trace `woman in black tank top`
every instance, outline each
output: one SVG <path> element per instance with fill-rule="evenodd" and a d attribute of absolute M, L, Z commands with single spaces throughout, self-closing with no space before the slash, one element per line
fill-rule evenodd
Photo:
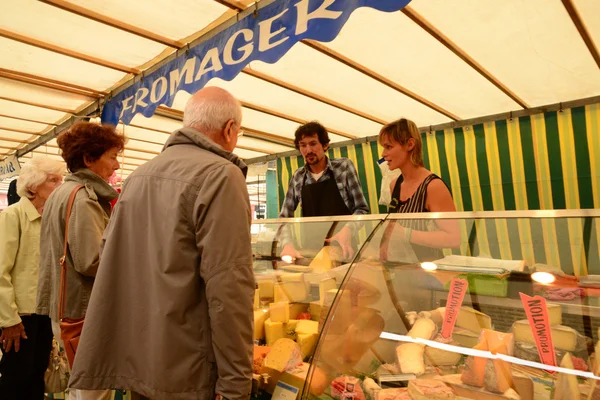
<path fill-rule="evenodd" d="M 417 127 L 414 122 L 403 118 L 385 125 L 381 130 L 379 136 L 379 143 L 384 147 L 383 156 L 387 162 L 390 170 L 401 169 L 402 175 L 391 183 L 392 198 L 389 208 L 389 212 L 408 213 L 437 212 L 452 212 L 456 211 L 450 191 L 442 179 L 424 167 L 422 152 L 422 139 Z M 442 248 L 455 248 L 460 246 L 461 240 L 458 222 L 453 220 L 414 220 L 397 221 L 396 228 L 392 222 L 386 233 L 386 237 L 405 239 L 409 241 L 419 261 L 431 261 L 443 258 Z"/>

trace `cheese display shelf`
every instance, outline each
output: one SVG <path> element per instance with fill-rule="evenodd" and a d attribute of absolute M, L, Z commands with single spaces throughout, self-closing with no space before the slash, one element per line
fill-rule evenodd
<path fill-rule="evenodd" d="M 333 218 L 260 221 L 253 226 L 257 288 L 255 318 L 255 392 L 293 398 L 379 400 L 430 399 L 549 399 L 600 399 L 600 367 L 596 353 L 600 324 L 600 210 L 410 214 Z M 356 254 L 349 260 L 335 240 L 315 250 L 315 244 L 348 228 Z M 281 256 L 282 249 L 290 242 L 305 257 L 291 260 Z"/>

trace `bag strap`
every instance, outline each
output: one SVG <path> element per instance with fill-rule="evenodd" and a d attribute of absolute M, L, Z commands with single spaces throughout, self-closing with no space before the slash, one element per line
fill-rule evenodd
<path fill-rule="evenodd" d="M 66 262 L 68 247 L 68 241 L 69 223 L 73 205 L 74 203 L 77 192 L 85 186 L 83 185 L 77 185 L 73 190 L 70 195 L 68 202 L 65 223 L 65 232 L 64 239 L 63 256 L 61 257 L 59 262 L 61 267 L 60 288 L 59 291 L 59 303 L 58 316 L 59 320 L 62 320 L 64 312 L 66 297 L 66 291 L 67 271 Z"/>

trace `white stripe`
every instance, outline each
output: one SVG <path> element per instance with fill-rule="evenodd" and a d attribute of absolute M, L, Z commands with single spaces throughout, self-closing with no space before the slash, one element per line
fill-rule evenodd
<path fill-rule="evenodd" d="M 430 340 L 395 334 L 387 332 L 383 332 L 379 338 L 402 342 L 408 342 L 428 345 L 428 346 L 451 352 L 490 359 L 500 359 L 512 363 L 535 368 L 548 371 L 553 371 L 598 380 L 600 380 L 600 377 L 596 377 L 592 372 L 586 372 L 548 365 L 536 362 L 524 360 L 503 354 L 493 354 L 488 351 L 480 350 L 441 343 Z"/>

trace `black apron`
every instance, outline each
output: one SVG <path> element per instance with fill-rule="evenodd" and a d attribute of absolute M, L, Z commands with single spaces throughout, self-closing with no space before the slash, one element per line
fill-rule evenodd
<path fill-rule="evenodd" d="M 328 171 L 331 174 L 329 179 L 311 184 L 306 184 L 306 176 L 303 183 L 301 196 L 302 202 L 302 217 L 316 217 L 346 215 L 352 215 L 344 201 L 337 186 L 333 173 Z M 303 224 L 301 237 L 303 253 L 313 255 L 320 251 L 324 244 L 324 240 L 332 236 L 344 226 L 336 223 L 310 223 Z"/>

